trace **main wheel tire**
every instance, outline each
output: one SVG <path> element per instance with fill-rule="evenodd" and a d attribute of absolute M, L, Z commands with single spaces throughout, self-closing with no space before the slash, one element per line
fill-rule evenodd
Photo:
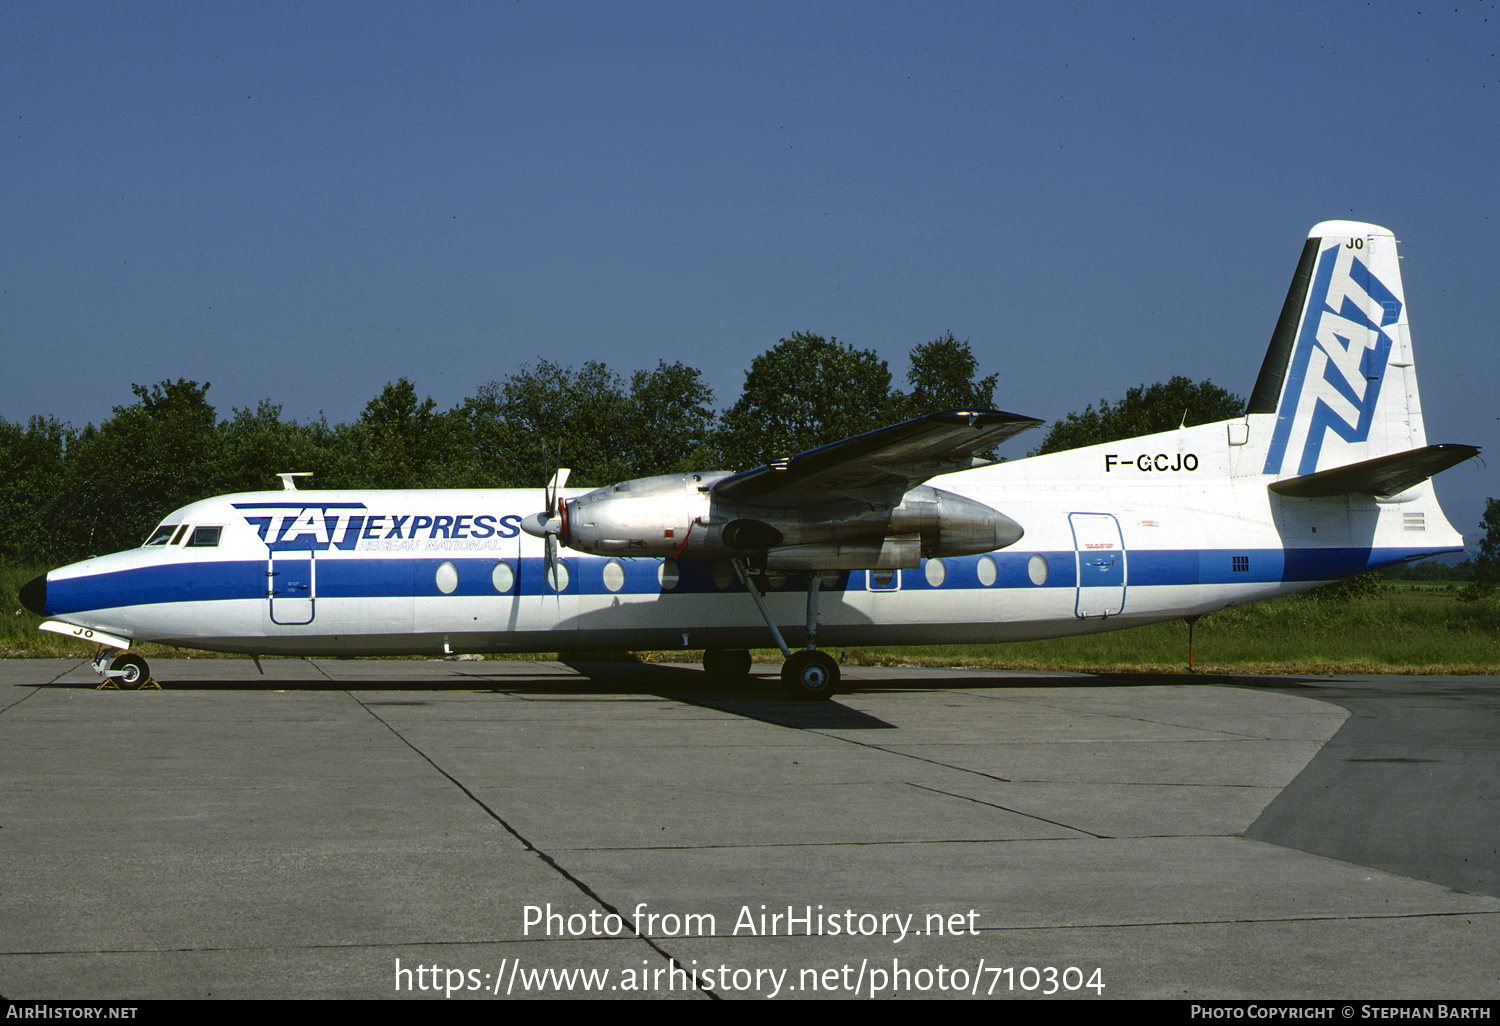
<path fill-rule="evenodd" d="M 840 677 L 838 663 L 824 652 L 816 650 L 804 650 L 793 654 L 782 666 L 781 679 L 789 697 L 797 700 L 810 701 L 828 700 L 837 690 Z"/>
<path fill-rule="evenodd" d="M 748 676 L 752 663 L 751 653 L 747 650 L 707 649 L 704 654 L 703 661 L 704 670 L 711 680 L 723 683 L 736 683 L 742 681 Z"/>
<path fill-rule="evenodd" d="M 148 662 L 138 655 L 125 654 L 118 657 L 111 663 L 111 670 L 121 672 L 121 676 L 113 678 L 120 690 L 137 690 L 150 679 Z"/>

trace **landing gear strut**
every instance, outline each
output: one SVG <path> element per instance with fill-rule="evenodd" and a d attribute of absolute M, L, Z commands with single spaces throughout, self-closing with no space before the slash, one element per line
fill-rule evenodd
<path fill-rule="evenodd" d="M 750 578 L 743 559 L 736 558 L 731 561 L 736 573 L 749 592 L 786 660 L 781 671 L 782 683 L 789 696 L 795 700 L 817 701 L 829 699 L 837 689 L 840 675 L 837 662 L 816 648 L 821 579 L 817 571 L 809 571 L 806 620 L 808 648 L 793 654 L 771 616 L 762 596 Z"/>

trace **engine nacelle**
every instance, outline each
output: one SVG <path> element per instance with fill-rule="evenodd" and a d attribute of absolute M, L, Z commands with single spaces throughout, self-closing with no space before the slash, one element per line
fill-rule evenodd
<path fill-rule="evenodd" d="M 895 506 L 877 506 L 849 499 L 789 508 L 761 507 L 717 499 L 711 491 L 713 483 L 729 474 L 723 472 L 638 479 L 600 488 L 564 503 L 559 541 L 570 548 L 589 553 L 682 558 L 765 555 L 768 562 L 790 569 L 878 569 L 915 566 L 919 557 L 964 556 L 1005 548 L 1020 539 L 1024 530 L 1010 518 L 982 503 L 924 485 L 909 490 Z"/>
<path fill-rule="evenodd" d="M 887 537 L 883 539 L 780 547 L 767 551 L 764 558 L 765 570 L 793 573 L 828 570 L 882 570 L 915 569 L 921 564 L 921 539 L 918 534 Z"/>
<path fill-rule="evenodd" d="M 705 487 L 726 474 L 683 474 L 637 479 L 599 488 L 562 504 L 564 526 L 559 539 L 565 545 L 578 551 L 639 556 L 671 556 L 678 553 L 684 542 L 700 544 L 706 532 L 694 525 L 709 517 L 710 499 Z"/>

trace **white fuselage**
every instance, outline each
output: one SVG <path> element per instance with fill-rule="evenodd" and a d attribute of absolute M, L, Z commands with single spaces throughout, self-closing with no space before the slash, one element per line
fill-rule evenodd
<path fill-rule="evenodd" d="M 727 559 L 660 559 L 560 553 L 557 591 L 545 571 L 543 542 L 519 529 L 542 501 L 538 490 L 252 492 L 193 502 L 163 522 L 185 528 L 158 544 L 87 560 L 47 575 L 47 616 L 131 640 L 252 654 L 355 655 L 770 647 L 768 629 Z M 1261 415 L 947 475 L 930 483 L 1000 510 L 1024 529 L 1024 537 L 1007 548 L 979 555 L 923 560 L 916 570 L 828 572 L 822 576 L 818 642 L 825 646 L 1004 642 L 1087 633 L 1191 616 L 1324 583 L 1395 562 L 1460 549 L 1463 543 L 1444 518 L 1428 482 L 1386 501 L 1363 495 L 1298 500 L 1269 493 L 1263 467 L 1275 417 Z M 806 577 L 770 575 L 765 601 L 792 646 L 805 642 Z"/>

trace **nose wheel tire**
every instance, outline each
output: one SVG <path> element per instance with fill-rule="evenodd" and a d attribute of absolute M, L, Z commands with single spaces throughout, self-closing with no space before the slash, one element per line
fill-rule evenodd
<path fill-rule="evenodd" d="M 840 677 L 838 663 L 824 652 L 817 650 L 804 650 L 795 653 L 784 663 L 781 672 L 782 683 L 789 697 L 805 701 L 820 701 L 829 699 L 837 689 Z"/>
<path fill-rule="evenodd" d="M 137 655 L 121 655 L 112 662 L 111 671 L 120 671 L 120 676 L 114 678 L 117 687 L 123 690 L 137 690 L 149 680 L 149 666 L 145 659 Z"/>

